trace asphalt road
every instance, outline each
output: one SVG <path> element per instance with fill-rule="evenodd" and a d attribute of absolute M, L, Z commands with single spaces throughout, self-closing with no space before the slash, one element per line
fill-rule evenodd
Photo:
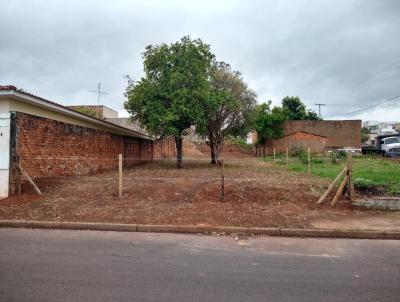
<path fill-rule="evenodd" d="M 400 241 L 317 239 L 271 238 L 263 237 L 237 240 L 231 237 L 167 234 L 123 233 L 112 232 L 0 229 L 0 301 L 172 301 L 230 301 L 325 301 L 400 301 Z"/>

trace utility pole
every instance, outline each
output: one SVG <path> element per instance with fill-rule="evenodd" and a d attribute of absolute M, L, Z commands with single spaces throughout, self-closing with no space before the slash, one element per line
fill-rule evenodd
<path fill-rule="evenodd" d="M 319 109 L 319 117 L 322 118 L 321 113 L 321 106 L 325 106 L 327 104 L 319 103 L 315 103 L 316 107 L 317 105 Z"/>
<path fill-rule="evenodd" d="M 89 92 L 96 93 L 98 96 L 98 107 L 96 111 L 96 117 L 99 118 L 100 106 L 100 99 L 101 95 L 104 95 L 109 94 L 109 93 L 105 91 L 101 91 L 101 82 L 99 82 L 98 85 L 98 89 L 96 90 L 89 90 Z"/>

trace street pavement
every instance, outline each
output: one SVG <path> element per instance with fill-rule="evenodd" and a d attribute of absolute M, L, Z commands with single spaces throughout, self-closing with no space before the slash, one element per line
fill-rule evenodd
<path fill-rule="evenodd" d="M 400 241 L 379 240 L 317 239 L 283 238 L 274 237 L 238 238 L 227 236 L 205 236 L 197 235 L 78 231 L 11 229 L 0 229 L 0 301 L 160 301 L 230 301 L 325 301 L 400 301 Z"/>

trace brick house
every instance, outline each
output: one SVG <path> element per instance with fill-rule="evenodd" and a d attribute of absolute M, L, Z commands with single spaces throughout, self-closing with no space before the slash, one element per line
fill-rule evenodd
<path fill-rule="evenodd" d="M 353 147 L 357 148 L 361 147 L 361 120 L 293 120 L 289 121 L 286 121 L 283 126 L 284 132 L 284 137 L 280 139 L 266 141 L 266 146 L 259 146 L 256 153 L 261 154 L 264 147 L 268 148 L 270 150 L 275 148 L 276 152 L 285 152 L 286 147 L 290 149 L 295 146 L 300 146 L 306 149 L 310 147 L 312 153 L 320 153 L 324 151 L 348 147 Z M 254 145 L 257 141 L 257 133 L 253 132 L 249 139 Z"/>
<path fill-rule="evenodd" d="M 361 147 L 361 120 L 294 120 L 285 122 L 284 127 L 285 136 L 301 131 L 311 134 L 326 137 L 326 142 L 325 149 L 329 150 L 347 147 Z"/>
<path fill-rule="evenodd" d="M 83 114 L 61 105 L 26 92 L 11 86 L 0 86 L 0 198 L 15 193 L 20 165 L 33 178 L 55 176 L 79 175 L 92 173 L 118 167 L 118 154 L 123 154 L 124 158 L 130 158 L 124 164 L 132 165 L 145 160 L 151 160 L 157 157 L 161 157 L 171 150 L 169 141 L 167 149 L 162 147 L 163 142 L 156 141 L 146 134 L 91 116 Z"/>
<path fill-rule="evenodd" d="M 305 149 L 310 148 L 311 153 L 322 153 L 326 146 L 327 141 L 327 137 L 319 135 L 313 134 L 308 133 L 303 131 L 299 131 L 288 135 L 280 139 L 272 140 L 268 141 L 266 145 L 268 149 L 272 150 L 274 147 L 276 152 L 280 153 L 282 152 L 286 152 L 286 146 L 290 149 L 294 147 L 299 147 Z"/>

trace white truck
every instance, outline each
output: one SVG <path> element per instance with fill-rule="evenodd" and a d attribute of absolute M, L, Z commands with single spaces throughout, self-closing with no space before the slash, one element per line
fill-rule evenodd
<path fill-rule="evenodd" d="M 394 136 L 390 137 L 387 137 L 382 139 L 381 142 L 381 152 L 383 156 L 400 156 L 400 136 Z"/>
<path fill-rule="evenodd" d="M 375 138 L 374 143 L 373 145 L 363 146 L 362 148 L 362 152 L 363 154 L 372 153 L 379 153 L 383 156 L 391 157 L 400 156 L 400 134 L 393 134 L 387 135 L 389 134 L 385 135 L 379 135 Z"/>

